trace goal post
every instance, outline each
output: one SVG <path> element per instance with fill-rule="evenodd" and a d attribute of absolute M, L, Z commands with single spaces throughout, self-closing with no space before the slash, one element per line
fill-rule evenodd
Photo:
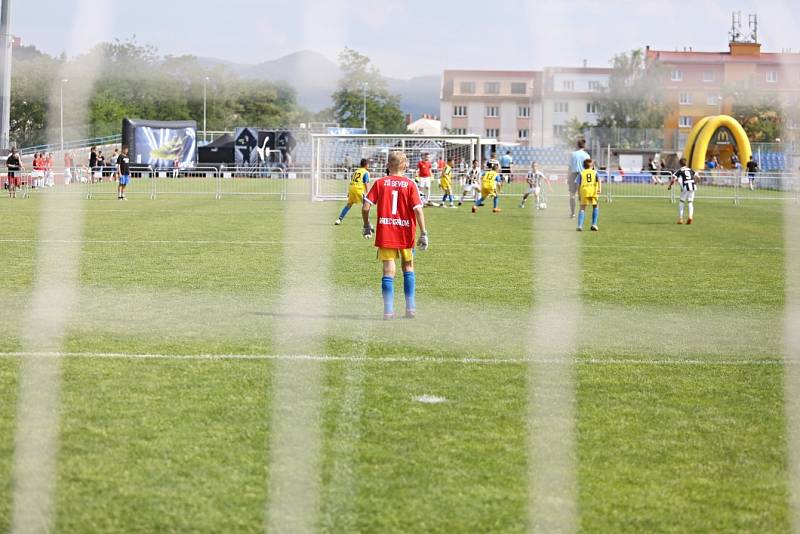
<path fill-rule="evenodd" d="M 417 164 L 424 154 L 429 154 L 436 174 L 438 162 L 453 158 L 454 162 L 454 176 L 457 182 L 470 166 L 472 161 L 481 159 L 480 136 L 464 135 L 445 135 L 435 136 L 413 135 L 360 135 L 312 134 L 311 175 L 311 187 L 312 201 L 346 200 L 350 174 L 359 164 L 361 159 L 368 159 L 368 169 L 372 178 L 385 176 L 388 156 L 391 151 L 400 150 L 407 155 L 409 162 L 407 176 L 413 179 L 416 172 Z"/>

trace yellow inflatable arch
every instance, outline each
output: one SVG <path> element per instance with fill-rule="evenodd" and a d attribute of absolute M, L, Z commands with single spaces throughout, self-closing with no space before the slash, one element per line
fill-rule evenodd
<path fill-rule="evenodd" d="M 740 161 L 744 164 L 751 158 L 752 151 L 748 137 L 739 122 L 727 115 L 720 115 L 706 117 L 697 122 L 690 133 L 684 149 L 683 155 L 688 161 L 690 166 L 697 171 L 705 168 L 705 160 L 708 146 L 715 133 L 721 128 L 727 128 L 732 134 L 735 140 Z"/>

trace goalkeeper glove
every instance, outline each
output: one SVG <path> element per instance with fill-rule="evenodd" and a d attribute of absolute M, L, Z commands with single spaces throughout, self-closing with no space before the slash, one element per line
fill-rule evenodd
<path fill-rule="evenodd" d="M 374 231 L 373 227 L 372 227 L 371 223 L 367 223 L 363 228 L 362 234 L 365 240 L 371 238 Z"/>
<path fill-rule="evenodd" d="M 428 249 L 429 243 L 427 232 L 423 232 L 420 236 L 418 242 L 418 246 L 422 251 L 426 251 Z"/>

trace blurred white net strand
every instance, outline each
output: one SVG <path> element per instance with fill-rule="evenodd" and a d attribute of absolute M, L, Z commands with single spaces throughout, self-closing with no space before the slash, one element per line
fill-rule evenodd
<path fill-rule="evenodd" d="M 54 509 L 59 433 L 61 362 L 58 356 L 33 355 L 22 358 L 19 378 L 13 474 L 14 484 L 12 533 L 48 532 L 54 530 Z M 41 214 L 37 235 L 62 240 L 58 243 L 38 243 L 34 285 L 29 308 L 25 314 L 22 341 L 24 350 L 33 352 L 60 351 L 63 345 L 67 319 L 78 302 L 81 241 L 83 222 L 83 198 L 71 195 L 41 195 Z M 115 4 L 96 0 L 80 0 L 73 13 L 72 30 L 66 52 L 71 55 L 86 50 L 97 40 L 103 40 L 108 27 L 105 21 Z M 79 118 L 88 111 L 89 90 L 99 75 L 99 66 L 88 59 L 81 86 L 73 92 L 70 104 Z M 48 115 L 50 123 L 57 123 L 60 112 L 58 99 L 51 97 Z M 65 65 L 50 94 L 58 94 L 60 81 L 68 76 Z"/>

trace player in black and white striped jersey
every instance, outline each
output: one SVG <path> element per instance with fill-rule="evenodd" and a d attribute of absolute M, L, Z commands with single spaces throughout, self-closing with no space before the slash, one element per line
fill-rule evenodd
<path fill-rule="evenodd" d="M 688 204 L 688 217 L 686 224 L 693 224 L 694 207 L 693 203 L 697 186 L 697 180 L 698 174 L 692 168 L 688 167 L 686 158 L 682 158 L 678 161 L 681 167 L 671 178 L 668 187 L 668 191 L 676 183 L 680 184 L 681 192 L 679 203 L 679 218 L 676 224 L 684 224 L 684 209 L 686 204 Z"/>

